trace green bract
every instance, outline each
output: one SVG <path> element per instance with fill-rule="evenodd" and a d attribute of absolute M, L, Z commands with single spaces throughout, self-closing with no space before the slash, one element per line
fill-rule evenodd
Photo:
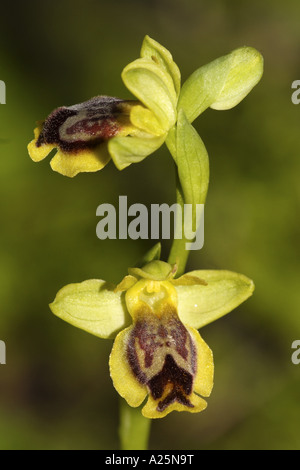
<path fill-rule="evenodd" d="M 184 204 L 191 204 L 193 209 L 192 220 L 188 226 L 195 230 L 199 222 L 197 219 L 196 208 L 197 204 L 205 204 L 209 181 L 209 161 L 207 152 L 203 142 L 199 135 L 193 127 L 188 121 L 183 110 L 179 109 L 176 138 L 176 160 L 178 171 L 178 175 L 182 190 Z"/>
<path fill-rule="evenodd" d="M 261 79 L 263 71 L 263 59 L 260 53 L 252 47 L 243 47 L 235 50 L 229 54 L 217 59 L 210 63 L 197 69 L 187 80 L 184 84 L 181 91 L 179 99 L 178 107 L 183 109 L 190 123 L 205 110 L 209 107 L 218 110 L 224 110 L 229 109 L 237 105 L 251 90 Z"/>
<path fill-rule="evenodd" d="M 177 165 L 178 176 L 181 186 L 179 197 L 180 204 L 193 204 L 193 218 L 192 222 L 193 230 L 198 224 L 195 211 L 195 205 L 205 203 L 209 180 L 209 161 L 207 152 L 204 144 L 197 132 L 190 123 L 208 107 L 221 110 L 229 109 L 237 105 L 251 90 L 259 81 L 263 72 L 263 59 L 259 52 L 249 47 L 244 47 L 235 50 L 229 54 L 214 61 L 196 70 L 184 83 L 180 92 L 177 107 L 177 122 L 169 131 L 166 143 Z"/>

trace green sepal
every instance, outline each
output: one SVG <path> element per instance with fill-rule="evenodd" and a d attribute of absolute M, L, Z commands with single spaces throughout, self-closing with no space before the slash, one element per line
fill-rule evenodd
<path fill-rule="evenodd" d="M 128 269 L 128 273 L 132 276 L 139 278 L 160 281 L 171 279 L 175 276 L 177 269 L 176 265 L 173 266 L 168 263 L 158 260 L 154 260 L 140 268 L 136 267 Z"/>
<path fill-rule="evenodd" d="M 234 309 L 251 296 L 254 290 L 254 284 L 252 280 L 241 274 L 229 271 L 219 270 L 198 270 L 187 274 L 198 277 L 206 282 L 208 285 L 201 285 L 175 286 L 177 291 L 178 299 L 178 313 L 180 318 L 183 323 L 198 329 L 216 320 Z"/>
<path fill-rule="evenodd" d="M 180 91 L 181 77 L 180 71 L 171 54 L 168 50 L 156 41 L 146 35 L 143 42 L 141 50 L 141 57 L 147 58 L 152 60 L 160 65 L 171 77 L 173 81 L 175 90 L 178 96 Z"/>
<path fill-rule="evenodd" d="M 219 58 L 196 70 L 186 81 L 183 85 L 179 98 L 178 109 L 182 108 L 185 112 L 188 119 L 191 122 L 205 110 L 209 107 L 219 110 L 229 109 L 237 105 L 252 89 L 259 81 L 263 73 L 263 59 L 260 53 L 256 49 L 249 47 L 244 47 L 234 50 L 229 54 Z"/>
<path fill-rule="evenodd" d="M 127 326 L 131 323 L 122 292 L 114 292 L 114 286 L 108 285 L 107 281 L 91 279 L 80 283 L 70 284 L 64 287 L 58 292 L 54 301 L 50 305 L 51 311 L 57 316 L 63 320 L 85 331 L 101 338 L 114 338 L 119 331 Z"/>
<path fill-rule="evenodd" d="M 207 282 L 200 278 L 191 274 L 187 273 L 188 274 L 185 274 L 176 279 L 172 279 L 170 282 L 175 286 L 182 286 L 201 285 L 207 285 Z"/>
<path fill-rule="evenodd" d="M 140 58 L 127 65 L 123 70 L 122 74 L 122 78 L 127 88 L 148 108 L 154 113 L 160 124 L 163 132 L 167 132 L 176 121 L 176 115 L 177 95 L 174 86 L 172 77 L 158 64 L 151 59 L 145 58 Z"/>
<path fill-rule="evenodd" d="M 157 150 L 163 143 L 165 139 L 165 135 L 157 137 L 152 137 L 146 134 L 145 137 L 128 136 L 124 137 L 115 137 L 108 142 L 108 146 L 110 154 L 115 165 L 119 170 L 123 170 L 131 164 L 140 162 L 149 155 Z"/>

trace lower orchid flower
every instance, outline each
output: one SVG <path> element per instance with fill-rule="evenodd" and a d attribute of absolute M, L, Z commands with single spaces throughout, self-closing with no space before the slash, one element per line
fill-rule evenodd
<path fill-rule="evenodd" d="M 142 404 L 148 395 L 148 399 L 142 410 L 142 414 L 148 418 L 162 418 L 172 411 L 201 412 L 208 405 L 202 397 L 208 397 L 212 391 L 214 366 L 212 352 L 200 335 L 198 329 L 228 313 L 248 298 L 254 290 L 253 282 L 243 275 L 228 271 L 219 271 L 205 270 L 193 271 L 175 279 L 176 267 L 158 260 L 153 260 L 141 268 L 129 268 L 129 274 L 115 287 L 102 280 L 88 280 L 78 284 L 70 284 L 60 290 L 50 308 L 54 314 L 71 324 L 101 338 L 115 338 L 109 362 L 110 372 L 115 389 L 133 408 Z"/>

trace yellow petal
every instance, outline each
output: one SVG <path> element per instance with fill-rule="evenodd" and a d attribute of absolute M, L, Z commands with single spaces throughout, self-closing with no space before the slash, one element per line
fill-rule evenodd
<path fill-rule="evenodd" d="M 175 402 L 170 405 L 163 411 L 157 411 L 157 401 L 150 396 L 146 404 L 143 408 L 142 411 L 143 416 L 150 419 L 163 418 L 168 414 L 173 411 L 187 411 L 193 413 L 197 413 L 203 411 L 207 406 L 207 402 L 203 399 L 195 394 L 194 393 L 190 401 L 193 406 L 188 408 L 185 406 L 177 402 Z"/>
<path fill-rule="evenodd" d="M 35 162 L 38 162 L 42 160 L 47 157 L 47 156 L 56 146 L 53 144 L 44 144 L 40 146 L 36 145 L 38 139 L 41 132 L 41 126 L 34 128 L 34 138 L 28 145 L 28 150 L 30 158 Z"/>
<path fill-rule="evenodd" d="M 129 365 L 126 352 L 127 345 L 129 336 L 133 327 L 131 326 L 118 334 L 114 342 L 109 361 L 110 373 L 114 386 L 117 391 L 127 402 L 130 406 L 135 407 L 139 406 L 143 401 L 147 394 L 147 390 L 145 386 L 140 384 L 134 375 Z"/>
<path fill-rule="evenodd" d="M 65 176 L 72 177 L 76 176 L 79 172 L 95 172 L 102 169 L 110 160 L 110 156 L 108 152 L 106 143 L 103 143 L 91 149 L 86 149 L 73 153 L 66 153 L 61 150 L 58 151 L 51 161 L 50 165 L 53 170 L 56 171 Z"/>
<path fill-rule="evenodd" d="M 205 342 L 201 337 L 198 331 L 194 328 L 186 327 L 193 339 L 197 352 L 197 369 L 193 384 L 193 388 L 195 392 L 205 397 L 209 397 L 211 393 L 213 386 L 214 371 L 213 354 L 211 350 Z"/>

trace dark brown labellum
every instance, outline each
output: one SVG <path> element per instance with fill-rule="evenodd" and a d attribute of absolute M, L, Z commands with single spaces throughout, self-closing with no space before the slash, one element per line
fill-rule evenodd
<path fill-rule="evenodd" d="M 122 105 L 125 101 L 117 98 L 102 96 L 97 96 L 83 103 L 67 107 L 61 107 L 53 111 L 47 118 L 44 123 L 43 128 L 35 145 L 39 147 L 44 144 L 55 144 L 64 151 L 73 153 L 86 148 L 91 148 L 105 141 L 118 134 L 122 126 L 118 119 L 122 112 Z"/>

